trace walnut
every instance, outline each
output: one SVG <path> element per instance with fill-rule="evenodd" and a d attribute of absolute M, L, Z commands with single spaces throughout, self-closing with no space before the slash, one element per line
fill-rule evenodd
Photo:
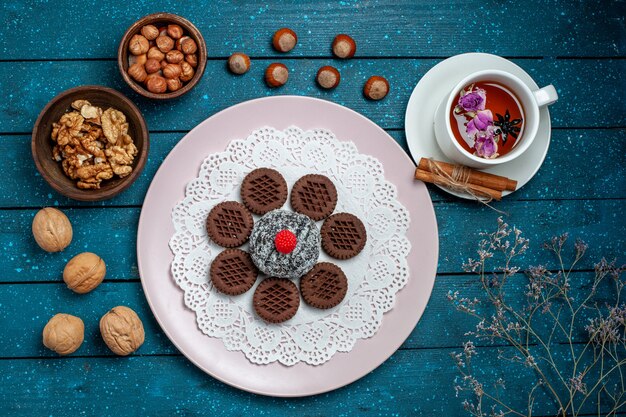
<path fill-rule="evenodd" d="M 40 210 L 35 216 L 32 223 L 32 232 L 36 242 L 42 249 L 48 252 L 58 252 L 63 250 L 72 242 L 73 232 L 71 223 L 65 214 L 59 210 L 54 208 L 47 207 Z"/>
<path fill-rule="evenodd" d="M 77 184 L 78 187 L 84 189 L 99 189 L 101 181 L 113 178 L 114 171 L 111 164 L 107 162 L 103 162 L 101 163 L 97 163 L 93 165 L 87 165 L 79 167 L 75 170 L 75 176 L 81 180 Z"/>
<path fill-rule="evenodd" d="M 128 123 L 126 123 L 126 119 L 125 115 L 121 112 L 113 108 L 108 108 L 110 109 L 105 110 L 101 118 L 102 122 L 102 129 L 106 138 L 107 138 L 108 142 L 113 144 L 117 142 L 119 136 L 127 133 L 128 129 Z"/>
<path fill-rule="evenodd" d="M 83 106 L 87 105 L 91 105 L 91 103 L 89 101 L 80 99 L 79 100 L 75 100 L 75 101 L 71 103 L 71 107 L 76 110 L 78 110 L 80 111 Z"/>
<path fill-rule="evenodd" d="M 96 254 L 88 252 L 84 252 L 73 257 L 66 265 L 63 272 L 63 279 L 69 288 L 73 291 L 80 294 L 88 293 L 97 287 L 104 279 L 106 272 L 106 266 L 103 260 Z"/>
<path fill-rule="evenodd" d="M 132 172 L 132 165 L 134 158 L 138 151 L 134 144 L 131 142 L 130 144 L 119 146 L 114 146 L 106 149 L 105 153 L 112 169 L 115 174 L 121 177 L 124 177 L 128 175 Z"/>
<path fill-rule="evenodd" d="M 60 145 L 64 145 L 68 144 L 73 136 L 77 136 L 80 132 L 84 119 L 78 112 L 74 111 L 73 112 L 65 113 L 61 118 L 58 123 L 53 123 L 52 138 L 54 140 Z"/>
<path fill-rule="evenodd" d="M 67 314 L 60 313 L 52 317 L 43 329 L 43 345 L 61 355 L 67 355 L 76 351 L 81 345 L 84 339 L 84 323 L 80 318 Z"/>
<path fill-rule="evenodd" d="M 135 351 L 143 344 L 145 336 L 142 322 L 133 310 L 124 306 L 117 306 L 112 309 L 103 316 L 100 321 L 100 330 L 104 341 L 111 351 L 118 355 L 123 356 L 129 355 Z"/>

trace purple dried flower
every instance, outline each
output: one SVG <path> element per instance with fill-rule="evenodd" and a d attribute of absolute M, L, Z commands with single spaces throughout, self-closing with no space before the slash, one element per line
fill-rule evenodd
<path fill-rule="evenodd" d="M 486 101 L 486 90 L 479 88 L 471 88 L 467 91 L 461 92 L 458 102 L 457 112 L 465 111 L 466 112 L 474 112 L 480 110 L 484 110 Z"/>
<path fill-rule="evenodd" d="M 479 132 L 476 136 L 474 145 L 475 153 L 477 156 L 485 158 L 490 159 L 494 158 L 498 156 L 498 146 L 495 140 L 494 134 L 492 130 L 489 130 L 485 132 Z"/>
<path fill-rule="evenodd" d="M 491 110 L 483 110 L 477 112 L 473 119 L 468 122 L 466 126 L 466 132 L 469 137 L 474 137 L 480 132 L 485 132 L 491 127 L 493 132 L 493 116 Z"/>

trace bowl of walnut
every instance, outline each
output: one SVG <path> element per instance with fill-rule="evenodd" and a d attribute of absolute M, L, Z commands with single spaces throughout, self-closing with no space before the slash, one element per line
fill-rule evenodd
<path fill-rule="evenodd" d="M 98 201 L 111 198 L 128 188 L 138 177 L 146 162 L 149 146 L 148 130 L 144 118 L 136 106 L 126 97 L 115 90 L 101 86 L 81 86 L 63 92 L 51 100 L 41 112 L 33 128 L 31 146 L 34 162 L 42 177 L 58 192 L 72 199 L 84 201 Z"/>
<path fill-rule="evenodd" d="M 153 99 L 169 99 L 181 96 L 191 90 L 198 82 L 202 76 L 206 65 L 207 55 L 205 42 L 199 30 L 189 21 L 179 16 L 168 13 L 157 13 L 143 17 L 128 28 L 121 41 L 118 50 L 118 65 L 121 75 L 132 89 L 143 96 Z"/>

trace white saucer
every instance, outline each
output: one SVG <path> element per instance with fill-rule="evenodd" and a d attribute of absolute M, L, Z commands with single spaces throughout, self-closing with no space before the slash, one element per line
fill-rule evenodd
<path fill-rule="evenodd" d="M 470 73 L 488 69 L 492 69 L 506 71 L 518 77 L 533 90 L 539 88 L 532 78 L 521 68 L 510 61 L 495 55 L 480 53 L 469 53 L 454 56 L 443 61 L 433 67 L 421 78 L 410 97 L 405 116 L 405 129 L 407 142 L 411 155 L 417 164 L 422 157 L 431 157 L 437 160 L 451 162 L 440 149 L 436 141 L 433 125 L 434 114 L 437 107 L 445 95 L 449 93 L 454 86 Z M 537 136 L 525 153 L 508 163 L 488 168 L 482 171 L 502 175 L 518 181 L 518 190 L 528 182 L 537 172 L 545 159 L 549 146 L 551 134 L 551 126 L 549 108 L 545 107 L 540 110 L 540 121 Z M 462 198 L 473 199 L 470 195 L 453 191 L 440 187 L 444 191 Z M 512 191 L 504 191 L 503 196 L 509 195 Z"/>

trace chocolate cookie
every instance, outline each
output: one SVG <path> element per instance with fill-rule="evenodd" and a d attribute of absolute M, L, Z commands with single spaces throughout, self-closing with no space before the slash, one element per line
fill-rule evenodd
<path fill-rule="evenodd" d="M 347 278 L 341 269 L 336 265 L 326 262 L 322 262 L 315 265 L 300 281 L 300 291 L 305 302 L 313 307 L 324 309 L 335 307 L 343 300 L 347 292 L 348 284 Z"/>
<path fill-rule="evenodd" d="M 335 186 L 331 180 L 324 175 L 310 174 L 302 177 L 294 184 L 291 194 L 291 206 L 297 212 L 308 216 L 315 221 L 321 220 L 329 216 L 335 209 L 337 202 L 337 192 Z"/>
<path fill-rule="evenodd" d="M 249 290 L 254 284 L 257 278 L 258 271 L 249 254 L 243 250 L 237 249 L 227 249 L 218 254 L 213 261 L 210 268 L 210 278 L 215 288 L 222 293 L 233 296 L 242 294 Z"/>
<path fill-rule="evenodd" d="M 365 228 L 360 219 L 353 215 L 348 213 L 337 213 L 325 220 L 321 229 L 322 243 L 323 249 L 331 256 L 337 259 L 343 260 L 351 258 L 359 254 L 363 249 L 367 240 L 367 236 Z"/>
<path fill-rule="evenodd" d="M 279 278 L 269 278 L 262 281 L 256 289 L 253 298 L 253 305 L 257 314 L 264 320 L 271 323 L 280 323 L 290 319 L 295 315 L 299 307 L 300 299 L 298 289 L 291 280 Z"/>
<path fill-rule="evenodd" d="M 207 218 L 206 226 L 208 235 L 213 241 L 219 245 L 227 248 L 231 248 L 239 246 L 246 242 L 249 237 L 253 227 L 253 217 L 243 204 L 233 201 L 227 201 L 218 204 L 211 210 Z"/>
<path fill-rule="evenodd" d="M 244 205 L 253 213 L 262 215 L 272 210 L 282 207 L 287 199 L 288 191 L 286 182 L 282 175 L 277 171 L 269 168 L 261 168 L 253 170 L 244 179 L 241 186 L 241 195 Z"/>

